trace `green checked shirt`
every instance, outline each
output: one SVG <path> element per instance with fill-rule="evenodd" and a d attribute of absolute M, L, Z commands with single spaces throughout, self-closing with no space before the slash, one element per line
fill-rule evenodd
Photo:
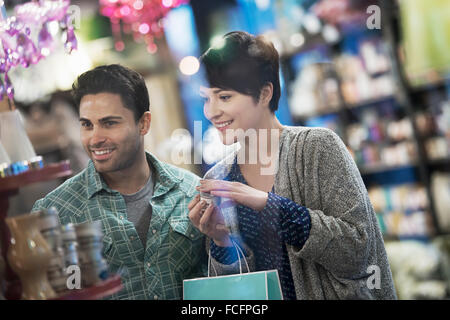
<path fill-rule="evenodd" d="M 124 289 L 108 298 L 113 299 L 182 299 L 183 279 L 205 276 L 206 255 L 204 237 L 191 223 L 188 217 L 188 204 L 196 194 L 195 188 L 199 180 L 197 176 L 183 169 L 161 162 L 148 152 L 146 157 L 154 172 L 155 182 L 153 196 L 148 200 L 152 207 L 152 215 L 145 249 L 138 235 L 134 224 L 127 219 L 126 203 L 120 193 L 109 188 L 96 170 L 91 160 L 87 168 L 65 182 L 42 199 L 38 200 L 33 207 L 32 211 L 55 206 L 59 213 L 61 224 L 100 220 L 103 224 L 103 255 L 107 262 L 111 273 L 120 273 Z"/>

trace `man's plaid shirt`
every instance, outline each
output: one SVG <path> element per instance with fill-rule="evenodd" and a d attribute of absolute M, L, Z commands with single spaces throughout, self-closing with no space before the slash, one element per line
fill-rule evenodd
<path fill-rule="evenodd" d="M 152 207 L 152 216 L 145 250 L 132 222 L 128 221 L 125 201 L 120 193 L 109 188 L 96 170 L 91 160 L 86 169 L 68 180 L 44 198 L 37 201 L 33 207 L 32 211 L 54 206 L 58 210 L 61 224 L 100 220 L 103 224 L 103 254 L 109 266 L 110 273 L 120 273 L 125 288 L 109 298 L 114 299 L 182 299 L 182 280 L 205 275 L 206 256 L 204 236 L 191 223 L 188 217 L 188 204 L 196 194 L 195 188 L 199 180 L 197 176 L 183 169 L 162 162 L 147 152 L 147 159 L 154 171 L 155 183 L 153 196 L 149 200 Z"/>

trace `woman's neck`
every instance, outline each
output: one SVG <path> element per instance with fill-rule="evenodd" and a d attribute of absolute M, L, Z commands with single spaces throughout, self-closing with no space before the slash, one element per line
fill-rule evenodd
<path fill-rule="evenodd" d="M 241 140 L 241 148 L 238 154 L 238 162 L 240 165 L 262 167 L 270 166 L 276 156 L 278 158 L 279 148 L 279 142 L 283 128 L 282 125 L 274 114 L 270 113 L 270 115 L 263 118 L 258 127 L 253 128 L 256 132 L 256 139 L 246 136 L 242 142 Z"/>

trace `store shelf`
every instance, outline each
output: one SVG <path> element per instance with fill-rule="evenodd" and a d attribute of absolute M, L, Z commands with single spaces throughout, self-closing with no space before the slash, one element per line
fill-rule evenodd
<path fill-rule="evenodd" d="M 68 176 L 72 174 L 72 170 L 70 168 L 70 162 L 67 160 L 54 164 L 50 164 L 41 169 L 33 169 L 25 172 L 18 175 L 0 178 L 0 193 L 2 193 L 16 190 L 24 186 L 32 183 L 46 181 Z"/>
<path fill-rule="evenodd" d="M 359 168 L 361 175 L 365 175 L 381 173 L 400 170 L 409 169 L 417 167 L 418 164 L 415 162 L 413 163 L 404 164 L 398 165 L 383 165 L 385 164 L 366 166 L 360 166 Z"/>
<path fill-rule="evenodd" d="M 5 222 L 5 218 L 7 217 L 9 205 L 9 197 L 17 193 L 20 188 L 33 183 L 41 182 L 69 176 L 72 174 L 69 161 L 65 160 L 58 163 L 50 164 L 40 169 L 33 169 L 18 175 L 0 178 L 0 220 L 1 254 L 3 255 L 4 261 L 7 261 L 7 256 L 10 240 L 10 232 Z M 5 292 L 4 295 L 6 299 L 11 300 L 20 299 L 21 291 L 20 281 L 17 276 L 12 270 L 8 264 L 6 264 Z"/>
<path fill-rule="evenodd" d="M 383 235 L 383 239 L 385 242 L 404 241 L 412 241 L 429 242 L 431 239 L 431 237 L 427 235 L 389 235 L 385 234 Z"/>
<path fill-rule="evenodd" d="M 435 169 L 447 171 L 450 171 L 450 158 L 447 158 L 443 159 L 429 160 L 427 164 L 430 168 Z"/>
<path fill-rule="evenodd" d="M 122 290 L 123 286 L 121 279 L 119 275 L 114 275 L 102 282 L 91 287 L 82 289 L 74 289 L 69 293 L 56 298 L 50 300 L 98 300 L 114 294 Z"/>
<path fill-rule="evenodd" d="M 316 118 L 331 115 L 338 115 L 342 111 L 350 111 L 356 110 L 361 108 L 370 107 L 376 106 L 385 103 L 392 103 L 396 101 L 394 96 L 390 95 L 361 101 L 357 103 L 340 106 L 335 109 L 325 110 L 309 114 L 295 116 L 299 121 L 311 118 Z"/>
<path fill-rule="evenodd" d="M 415 95 L 417 94 L 418 95 L 431 91 L 436 90 L 440 90 L 446 87 L 446 82 L 445 80 L 440 80 L 440 81 L 423 84 L 419 86 L 414 86 L 410 87 L 411 93 Z M 450 82 L 450 78 L 449 80 L 446 80 Z"/>
<path fill-rule="evenodd" d="M 360 108 L 372 106 L 375 106 L 383 103 L 392 102 L 396 102 L 395 96 L 391 95 L 386 95 L 388 96 L 384 96 L 366 100 L 361 101 L 353 104 L 349 104 L 347 105 L 347 109 L 351 109 L 349 110 Z"/>

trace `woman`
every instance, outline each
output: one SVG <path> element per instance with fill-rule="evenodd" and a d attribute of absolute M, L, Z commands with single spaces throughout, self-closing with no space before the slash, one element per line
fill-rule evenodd
<path fill-rule="evenodd" d="M 189 216 L 194 225 L 209 238 L 208 245 L 213 267 L 220 274 L 236 273 L 240 270 L 235 244 L 242 248 L 251 271 L 278 269 L 284 299 L 396 299 L 391 273 L 377 219 L 357 167 L 340 138 L 333 131 L 323 128 L 291 127 L 281 125 L 275 114 L 280 96 L 279 57 L 273 45 L 262 37 L 238 31 L 224 35 L 224 46 L 210 49 L 202 55 L 201 61 L 206 71 L 208 86 L 200 87 L 200 95 L 205 99 L 204 114 L 222 134 L 223 143 L 228 145 L 239 141 L 242 148 L 214 166 L 205 176 L 197 190 L 219 197 L 232 200 L 236 205 L 238 228 L 230 234 L 220 210 L 213 204 L 208 205 L 197 196 L 189 205 Z"/>

